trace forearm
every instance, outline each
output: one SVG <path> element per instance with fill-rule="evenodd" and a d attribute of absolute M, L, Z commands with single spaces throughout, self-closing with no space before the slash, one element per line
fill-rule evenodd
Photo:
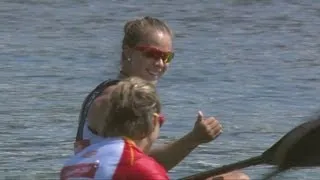
<path fill-rule="evenodd" d="M 168 171 L 174 167 L 179 163 L 191 152 L 199 145 L 195 139 L 192 133 L 189 133 L 185 135 L 185 136 L 178 140 L 169 144 L 163 145 L 161 147 L 157 147 L 150 150 L 149 155 L 156 159 L 158 163 L 159 163 Z"/>

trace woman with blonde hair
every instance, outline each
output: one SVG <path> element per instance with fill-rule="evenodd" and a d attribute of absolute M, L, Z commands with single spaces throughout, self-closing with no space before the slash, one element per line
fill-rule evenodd
<path fill-rule="evenodd" d="M 152 158 L 144 153 L 148 152 L 153 142 L 159 137 L 160 128 L 165 120 L 160 116 L 161 108 L 160 101 L 153 84 L 149 82 L 136 77 L 132 77 L 124 80 L 118 83 L 109 94 L 109 100 L 105 110 L 105 120 L 101 124 L 101 128 L 97 131 L 98 135 L 105 138 L 100 142 L 95 144 L 91 144 L 66 162 L 65 166 L 61 171 L 61 180 L 66 180 L 76 178 L 119 180 L 125 179 L 158 180 L 164 180 L 169 179 L 166 170 Z"/>

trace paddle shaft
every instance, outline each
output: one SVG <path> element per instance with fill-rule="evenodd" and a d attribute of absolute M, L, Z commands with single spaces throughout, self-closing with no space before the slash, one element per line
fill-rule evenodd
<path fill-rule="evenodd" d="M 234 163 L 227 165 L 222 166 L 214 169 L 199 173 L 189 176 L 179 179 L 180 180 L 203 180 L 207 178 L 225 173 L 238 169 L 246 168 L 247 167 L 265 163 L 265 160 L 262 155 L 254 157 L 244 160 Z"/>
<path fill-rule="evenodd" d="M 214 169 L 192 175 L 179 179 L 182 180 L 202 180 L 238 169 L 240 169 L 260 164 L 267 164 L 274 165 L 278 166 L 278 170 L 271 174 L 272 176 L 278 173 L 291 167 L 303 167 L 320 166 L 320 146 L 317 142 L 320 137 L 320 113 L 315 119 L 305 122 L 293 129 L 284 136 L 270 148 L 262 154 L 258 156 L 227 165 Z"/>

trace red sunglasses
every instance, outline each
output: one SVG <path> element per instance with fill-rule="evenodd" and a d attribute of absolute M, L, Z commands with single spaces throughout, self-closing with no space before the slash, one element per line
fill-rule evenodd
<path fill-rule="evenodd" d="M 160 128 L 162 126 L 165 120 L 164 116 L 162 114 L 154 113 L 154 114 L 157 118 L 159 122 Z"/>
<path fill-rule="evenodd" d="M 174 57 L 174 52 L 169 52 L 171 51 L 166 52 L 162 51 L 159 49 L 154 47 L 148 46 L 136 46 L 134 49 L 139 51 L 143 53 L 143 55 L 149 58 L 157 59 L 161 58 L 162 59 L 164 63 L 170 63 Z"/>

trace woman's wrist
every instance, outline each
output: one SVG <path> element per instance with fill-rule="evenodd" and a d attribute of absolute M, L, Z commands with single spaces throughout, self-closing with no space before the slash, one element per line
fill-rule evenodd
<path fill-rule="evenodd" d="M 197 137 L 193 131 L 190 132 L 185 136 L 186 140 L 190 146 L 194 148 L 200 145 L 201 144 L 201 140 L 200 142 L 198 137 L 197 139 Z"/>

